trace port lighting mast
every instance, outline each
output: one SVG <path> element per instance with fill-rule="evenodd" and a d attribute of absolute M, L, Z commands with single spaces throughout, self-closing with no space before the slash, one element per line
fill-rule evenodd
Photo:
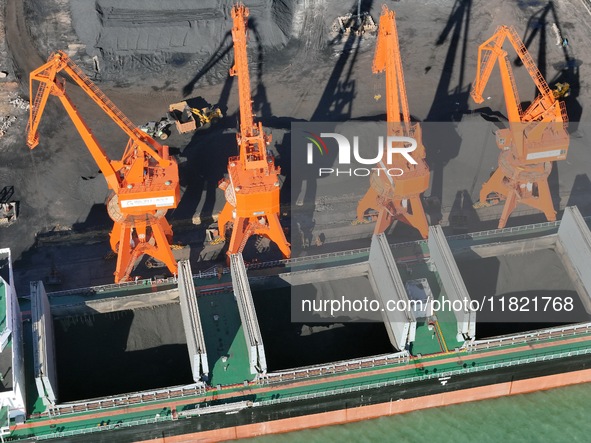
<path fill-rule="evenodd" d="M 374 170 L 370 176 L 370 188 L 357 205 L 357 222 L 363 222 L 367 211 L 372 209 L 379 212 L 374 233 L 383 233 L 394 220 L 400 220 L 417 229 L 423 238 L 428 237 L 428 224 L 420 196 L 429 186 L 430 172 L 425 160 L 425 149 L 422 143 L 422 136 L 420 124 L 411 122 L 403 73 L 401 56 L 394 12 L 384 6 L 380 19 L 375 53 L 373 63 L 373 73 L 377 74 L 385 71 L 386 90 L 387 126 L 388 135 L 411 137 L 417 141 L 417 148 L 410 154 L 417 164 L 412 164 L 400 155 L 394 155 L 389 163 L 385 152 L 381 162 L 375 167 L 381 169 L 379 174 Z M 402 171 L 402 175 L 395 177 L 388 175 L 385 170 L 396 168 Z"/>
<path fill-rule="evenodd" d="M 240 155 L 228 158 L 228 178 L 222 179 L 217 186 L 225 192 L 226 203 L 218 218 L 218 224 L 221 238 L 225 238 L 226 226 L 230 221 L 234 224 L 228 249 L 228 255 L 242 252 L 249 237 L 256 234 L 266 237 L 275 242 L 285 258 L 289 258 L 291 254 L 290 245 L 287 241 L 279 221 L 280 201 L 280 184 L 279 180 L 280 168 L 275 166 L 274 158 L 267 148 L 271 141 L 271 136 L 263 132 L 262 122 L 254 123 L 247 53 L 247 18 L 250 11 L 242 4 L 235 4 L 231 11 L 233 22 L 232 35 L 233 39 L 235 63 L 229 74 L 238 77 L 239 104 L 240 110 L 240 130 L 237 134 L 237 142 Z"/>
<path fill-rule="evenodd" d="M 135 126 L 93 83 L 67 55 L 60 51 L 51 55 L 47 63 L 30 73 L 30 96 L 32 101 L 27 131 L 27 145 L 33 150 L 39 143 L 38 129 L 49 96 L 54 95 L 59 99 L 105 178 L 112 193 L 106 200 L 107 212 L 115 224 L 109 236 L 111 248 L 117 255 L 117 263 L 114 277 L 115 283 L 127 281 L 137 260 L 147 254 L 164 263 L 172 274 L 177 274 L 177 266 L 171 250 L 172 229 L 165 217 L 167 210 L 176 207 L 180 198 L 180 193 L 177 162 L 169 155 L 167 146 L 162 146 Z M 110 160 L 66 92 L 64 79 L 57 75 L 63 71 L 130 137 L 121 160 Z"/>
<path fill-rule="evenodd" d="M 494 35 L 479 47 L 477 73 L 471 94 L 476 103 L 483 103 L 482 95 L 492 72 L 494 66 L 498 59 L 509 124 L 509 128 L 496 130 L 496 142 L 501 152 L 499 156 L 498 167 L 491 177 L 482 187 L 480 194 L 480 201 L 474 205 L 476 208 L 488 206 L 505 201 L 498 227 L 502 229 L 519 202 L 544 212 L 548 221 L 557 220 L 547 180 L 552 168 L 552 162 L 566 159 L 569 145 L 569 136 L 566 129 L 568 120 L 564 102 L 558 100 L 555 94 L 549 87 L 514 28 L 500 25 Z M 510 62 L 503 45 L 507 39 L 512 45 L 538 89 L 539 94 L 527 109 L 523 112 Z"/>

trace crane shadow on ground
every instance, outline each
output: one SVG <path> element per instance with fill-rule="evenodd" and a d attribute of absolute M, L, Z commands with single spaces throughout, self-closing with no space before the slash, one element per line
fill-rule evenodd
<path fill-rule="evenodd" d="M 573 25 L 569 23 L 561 24 L 554 2 L 550 0 L 544 7 L 532 14 L 528 21 L 523 40 L 525 47 L 529 49 L 535 39 L 539 34 L 537 66 L 540 72 L 547 81 L 551 89 L 558 83 L 568 83 L 570 87 L 570 96 L 559 99 L 564 101 L 569 122 L 568 132 L 572 134 L 577 133 L 579 123 L 582 113 L 582 107 L 577 98 L 580 92 L 579 66 L 583 63 L 574 57 L 572 45 L 563 42 L 568 42 L 566 30 Z M 548 78 L 547 45 L 547 28 L 551 23 L 556 30 L 556 45 L 563 54 L 564 60 L 552 66 L 556 72 L 552 78 Z M 554 206 L 558 207 L 560 203 L 560 196 L 558 168 L 555 161 L 548 181 Z M 521 60 L 516 56 L 515 66 L 522 66 Z M 535 96 L 541 92 L 536 89 Z"/>
<path fill-rule="evenodd" d="M 583 216 L 587 216 L 591 215 L 591 181 L 587 174 L 577 174 L 573 183 L 566 206 L 577 206 Z"/>
<path fill-rule="evenodd" d="M 337 47 L 341 49 L 333 69 L 310 120 L 312 122 L 345 122 L 351 119 L 353 103 L 357 88 L 356 81 L 353 77 L 353 73 L 364 36 L 351 31 L 347 36 L 339 35 L 329 43 L 327 51 Z M 306 163 L 304 159 L 304 150 L 296 149 L 291 152 L 292 167 L 285 183 L 286 189 L 290 190 L 292 214 L 291 223 L 292 233 L 299 232 L 296 238 L 302 238 L 303 244 L 295 243 L 291 248 L 305 247 L 306 241 L 310 242 L 315 224 L 314 215 L 318 192 L 319 178 L 313 168 L 296 168 L 292 165 L 302 165 Z M 335 164 L 337 149 L 329 149 L 321 158 L 320 167 L 329 167 Z M 360 5 L 361 14 L 371 11 L 372 1 L 363 1 Z M 351 15 L 357 15 L 357 3 L 351 9 Z"/>
<path fill-rule="evenodd" d="M 446 24 L 436 42 L 436 47 L 442 46 L 449 38 L 449 45 L 442 71 L 431 108 L 425 120 L 427 122 L 459 122 L 468 109 L 468 103 L 470 84 L 465 82 L 465 71 L 472 0 L 456 0 Z M 444 170 L 447 164 L 459 155 L 460 137 L 456 132 L 454 125 L 437 125 L 430 127 L 431 131 L 424 129 L 423 136 L 427 156 L 426 160 L 431 170 L 431 188 L 429 200 L 431 204 L 427 212 L 430 218 L 431 224 L 438 224 L 442 218 L 441 205 L 446 204 L 443 200 Z M 454 69 L 458 69 L 457 82 L 453 87 L 454 79 Z M 425 70 L 427 74 L 432 67 L 428 66 Z M 445 139 L 446 143 L 442 145 L 441 141 Z"/>
<path fill-rule="evenodd" d="M 231 33 L 229 30 L 224 36 L 218 47 L 193 78 L 183 87 L 182 91 L 183 97 L 189 97 L 193 92 L 195 87 L 204 76 L 220 63 L 227 63 L 232 47 Z"/>

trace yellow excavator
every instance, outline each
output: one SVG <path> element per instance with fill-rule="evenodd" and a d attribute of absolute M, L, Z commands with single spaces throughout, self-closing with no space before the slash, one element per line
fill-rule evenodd
<path fill-rule="evenodd" d="M 223 116 L 221 109 L 217 105 L 205 107 L 200 109 L 191 107 L 185 101 L 169 105 L 169 112 L 158 121 L 150 121 L 138 128 L 154 138 L 165 140 L 171 135 L 170 127 L 174 124 L 180 134 L 207 129 L 218 122 Z"/>
<path fill-rule="evenodd" d="M 179 133 L 181 134 L 198 130 L 207 129 L 218 122 L 223 116 L 221 110 L 217 105 L 205 107 L 200 109 L 191 107 L 185 101 L 177 103 L 174 103 L 169 106 L 169 111 L 168 115 L 175 124 Z"/>
<path fill-rule="evenodd" d="M 216 106 L 212 107 L 207 107 L 199 109 L 197 108 L 191 108 L 191 111 L 195 117 L 199 120 L 199 124 L 196 129 L 207 129 L 212 125 L 217 123 L 223 116 L 223 115 L 219 107 Z"/>
<path fill-rule="evenodd" d="M 553 92 L 554 98 L 558 99 L 559 98 L 565 98 L 569 96 L 570 96 L 571 92 L 569 83 L 563 82 L 565 83 L 556 83 L 554 88 L 552 92 Z"/>

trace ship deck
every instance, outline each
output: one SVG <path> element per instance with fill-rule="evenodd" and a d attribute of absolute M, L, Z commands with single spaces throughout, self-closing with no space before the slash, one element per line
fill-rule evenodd
<path fill-rule="evenodd" d="M 249 371 L 248 353 L 229 273 L 226 268 L 220 279 L 214 272 L 196 274 L 194 278 L 211 370 L 209 387 L 186 386 L 180 392 L 163 390 L 139 395 L 125 394 L 58 405 L 52 412 L 53 419 L 48 423 L 48 411 L 32 389 L 27 392 L 31 419 L 15 428 L 12 435 L 46 437 L 57 435 L 63 436 L 142 423 L 174 420 L 181 413 L 192 414 L 225 404 L 231 405 L 246 400 L 258 405 L 324 396 L 353 389 L 377 387 L 466 373 L 591 353 L 591 323 L 587 322 L 497 337 L 484 338 L 462 343 L 457 341 L 457 326 L 453 313 L 445 311 L 439 313 L 436 328 L 430 328 L 424 322 L 418 321 L 415 340 L 409 353 L 404 355 L 392 349 L 392 353 L 271 371 L 256 381 Z M 170 298 L 175 298 L 175 279 L 159 279 L 49 293 L 52 311 L 69 312 L 79 306 L 97 306 L 100 302 L 129 307 L 129 300 L 166 294 Z M 336 266 L 362 262 L 368 258 L 369 249 L 360 249 L 250 265 L 248 273 L 255 293 L 277 274 L 306 270 L 329 270 Z M 553 222 L 447 237 L 450 248 L 460 258 L 473 248 L 551 236 L 557 233 L 559 222 Z M 425 241 L 390 245 L 404 282 L 424 278 L 428 281 L 435 298 L 446 297 L 438 281 L 438 275 L 427 267 L 428 249 Z M 31 336 L 25 327 L 26 360 L 32 361 Z M 30 301 L 21 298 L 21 308 L 26 319 L 30 313 Z M 34 386 L 31 370 L 27 368 L 27 386 Z M 117 405 L 126 398 L 126 410 Z"/>

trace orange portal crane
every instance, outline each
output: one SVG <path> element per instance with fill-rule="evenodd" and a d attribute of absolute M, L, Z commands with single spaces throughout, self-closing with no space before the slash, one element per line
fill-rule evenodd
<path fill-rule="evenodd" d="M 507 112 L 509 128 L 496 130 L 496 142 L 501 151 L 498 168 L 483 186 L 480 193 L 480 201 L 475 204 L 475 208 L 487 206 L 505 201 L 498 227 L 502 229 L 519 202 L 544 212 L 548 221 L 557 220 L 547 180 L 552 168 L 552 162 L 566 159 L 569 143 L 569 136 L 566 129 L 568 121 L 564 102 L 558 100 L 556 95 L 549 87 L 517 33 L 512 27 L 500 26 L 492 37 L 479 46 L 477 74 L 471 94 L 476 103 L 483 103 L 483 93 L 496 61 L 498 60 Z M 509 40 L 538 89 L 539 94 L 527 109 L 523 112 L 507 52 L 502 49 L 505 40 Z"/>
<path fill-rule="evenodd" d="M 363 222 L 366 212 L 371 209 L 379 211 L 374 233 L 383 233 L 395 219 L 402 221 L 417 229 L 423 238 L 428 237 L 428 224 L 420 196 L 429 186 L 430 172 L 425 160 L 425 149 L 422 143 L 422 136 L 420 124 L 411 122 L 403 73 L 401 56 L 394 12 L 383 6 L 379 27 L 372 73 L 377 74 L 385 70 L 386 84 L 386 102 L 388 135 L 411 137 L 417 141 L 417 148 L 410 154 L 417 164 L 412 164 L 400 155 L 393 156 L 392 162 L 388 163 L 385 150 L 382 160 L 378 167 L 382 169 L 380 174 L 373 170 L 370 176 L 370 188 L 357 206 L 357 222 Z M 398 177 L 392 177 L 384 173 L 384 169 L 399 168 L 403 173 Z"/>
<path fill-rule="evenodd" d="M 291 254 L 290 245 L 287 241 L 279 221 L 280 185 L 279 178 L 280 168 L 275 166 L 274 159 L 267 147 L 271 141 L 271 137 L 263 131 L 262 122 L 254 123 L 247 53 L 247 18 L 250 11 L 242 4 L 233 5 L 231 12 L 233 20 L 232 38 L 233 36 L 235 64 L 230 71 L 230 75 L 238 77 L 240 116 L 240 132 L 236 135 L 239 148 L 239 156 L 229 158 L 228 169 L 228 177 L 220 181 L 218 186 L 225 192 L 226 203 L 218 218 L 220 237 L 225 238 L 226 225 L 233 221 L 233 227 L 227 254 L 234 254 L 242 251 L 249 237 L 254 234 L 265 236 L 276 243 L 285 258 L 289 258 Z"/>
<path fill-rule="evenodd" d="M 47 63 L 30 74 L 30 96 L 32 100 L 28 125 L 27 144 L 33 150 L 39 143 L 38 128 L 50 94 L 58 97 L 104 176 L 112 193 L 106 200 L 107 211 L 114 223 L 110 236 L 111 249 L 118 255 L 114 279 L 116 283 L 128 280 L 135 263 L 143 254 L 147 254 L 166 264 L 171 273 L 176 274 L 177 266 L 169 243 L 172 239 L 172 230 L 165 218 L 167 210 L 176 207 L 180 198 L 180 193 L 177 162 L 169 156 L 168 146 L 162 146 L 134 125 L 91 81 L 62 51 L 50 55 Z M 57 75 L 63 71 L 130 137 L 121 160 L 110 160 L 65 91 L 65 80 Z M 35 94 L 35 82 L 40 83 Z"/>

